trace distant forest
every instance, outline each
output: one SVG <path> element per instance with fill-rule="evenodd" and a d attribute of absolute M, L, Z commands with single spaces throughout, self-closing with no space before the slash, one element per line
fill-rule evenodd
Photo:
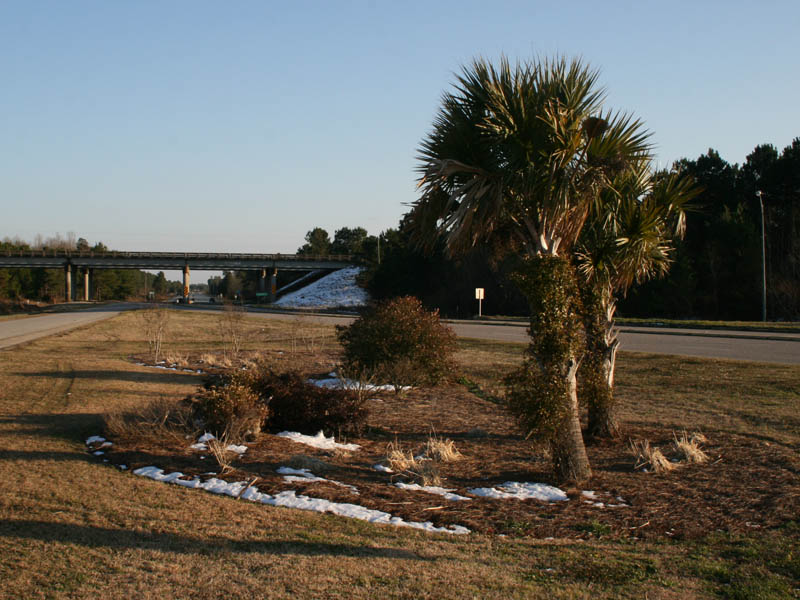
<path fill-rule="evenodd" d="M 741 166 L 727 162 L 713 149 L 694 160 L 682 159 L 674 163 L 672 170 L 691 174 L 703 190 L 687 217 L 686 238 L 675 242 L 674 261 L 667 277 L 634 288 L 620 303 L 617 315 L 631 317 L 691 318 L 718 320 L 760 320 L 762 280 L 761 231 L 761 211 L 757 191 L 761 191 L 764 207 L 768 320 L 800 320 L 800 137 L 781 152 L 771 145 L 758 145 Z M 473 289 L 485 287 L 484 314 L 526 315 L 527 304 L 509 281 L 508 274 L 513 269 L 514 257 L 494 256 L 491 248 L 478 249 L 458 260 L 447 259 L 442 250 L 443 244 L 429 256 L 413 249 L 405 216 L 397 228 L 381 234 L 382 256 L 380 266 L 374 260 L 367 277 L 367 286 L 375 298 L 383 298 L 406 294 L 418 296 L 427 306 L 439 308 L 444 315 L 464 318 L 478 312 Z"/>
<path fill-rule="evenodd" d="M 162 271 L 157 274 L 136 270 L 95 269 L 92 273 L 90 284 L 90 299 L 95 301 L 110 300 L 143 299 L 151 290 L 158 296 L 182 293 L 182 283 L 168 281 Z M 0 298 L 15 300 L 26 300 L 49 302 L 63 301 L 65 292 L 65 277 L 63 269 L 20 268 L 0 269 Z M 31 243 L 18 239 L 5 239 L 0 242 L 0 252 L 56 249 L 57 250 L 77 250 L 102 252 L 110 250 L 101 242 L 91 245 L 83 238 L 78 238 L 71 233 L 63 237 L 59 235 L 46 239 L 40 236 Z M 72 284 L 76 287 L 76 298 L 83 298 L 83 277 L 77 276 Z"/>
<path fill-rule="evenodd" d="M 759 320 L 761 315 L 761 209 L 756 191 L 761 191 L 764 207 L 768 319 L 773 320 L 800 320 L 800 137 L 780 152 L 772 145 L 758 145 L 742 165 L 728 163 L 713 149 L 694 160 L 682 159 L 674 163 L 672 170 L 691 174 L 703 190 L 687 218 L 686 238 L 676 241 L 673 266 L 666 277 L 634 288 L 620 303 L 617 316 L 642 317 Z M 508 279 L 516 257 L 499 254 L 491 248 L 480 248 L 456 260 L 445 257 L 442 243 L 429 255 L 412 247 L 405 215 L 397 226 L 374 237 L 361 227 L 336 229 L 333 239 L 321 226 L 309 231 L 297 253 L 314 255 L 349 254 L 361 256 L 367 267 L 362 281 L 375 299 L 414 294 L 429 308 L 438 308 L 445 316 L 468 317 L 478 312 L 473 289 L 485 287 L 484 314 L 527 315 L 527 304 Z M 91 285 L 92 300 L 124 299 L 144 296 L 148 290 L 160 295 L 181 293 L 181 283 L 167 281 L 162 272 L 157 275 L 135 270 L 95 270 Z M 64 274 L 60 269 L 0 269 L 0 297 L 49 301 L 63 300 Z M 257 272 L 228 272 L 209 280 L 209 293 L 253 301 L 259 285 Z M 101 242 L 92 246 L 84 239 L 73 236 L 38 239 L 31 243 L 7 239 L 0 243 L 0 251 L 51 248 L 107 250 Z M 298 275 L 279 272 L 280 286 Z M 82 278 L 77 278 L 78 297 L 82 297 Z"/>

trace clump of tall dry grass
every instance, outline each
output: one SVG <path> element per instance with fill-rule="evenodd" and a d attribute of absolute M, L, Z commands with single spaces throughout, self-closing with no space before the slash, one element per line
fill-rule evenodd
<path fill-rule="evenodd" d="M 424 454 L 427 458 L 440 462 L 452 462 L 461 459 L 462 455 L 457 449 L 454 442 L 449 439 L 444 439 L 437 437 L 435 433 L 432 433 L 427 440 L 425 447 Z"/>
<path fill-rule="evenodd" d="M 437 486 L 441 484 L 442 480 L 439 470 L 439 461 L 424 457 L 415 457 L 411 450 L 404 450 L 398 441 L 389 444 L 386 460 L 389 466 L 394 472 L 407 477 L 419 484 L 425 486 Z"/>
<path fill-rule="evenodd" d="M 115 439 L 162 439 L 166 437 L 178 440 L 194 437 L 198 430 L 195 424 L 192 408 L 183 402 L 160 397 L 132 408 L 108 412 L 103 417 L 104 429 L 109 436 Z"/>
<path fill-rule="evenodd" d="M 675 464 L 665 457 L 659 448 L 650 445 L 649 440 L 637 441 L 632 440 L 630 444 L 633 453 L 636 459 L 635 469 L 646 469 L 658 473 L 669 472 L 675 468 Z"/>
<path fill-rule="evenodd" d="M 233 470 L 232 463 L 239 455 L 235 452 L 229 449 L 230 442 L 227 434 L 223 434 L 219 439 L 212 439 L 208 440 L 207 444 L 209 451 L 214 458 L 220 468 L 220 474 L 225 474 Z"/>
<path fill-rule="evenodd" d="M 678 453 L 684 457 L 688 463 L 702 464 L 708 462 L 709 458 L 707 454 L 702 449 L 700 445 L 707 442 L 707 438 L 701 433 L 695 432 L 690 435 L 684 430 L 679 438 L 673 431 L 674 445 Z"/>
<path fill-rule="evenodd" d="M 180 353 L 174 352 L 169 352 L 164 355 L 164 359 L 166 363 L 170 365 L 183 368 L 189 366 L 188 356 Z"/>

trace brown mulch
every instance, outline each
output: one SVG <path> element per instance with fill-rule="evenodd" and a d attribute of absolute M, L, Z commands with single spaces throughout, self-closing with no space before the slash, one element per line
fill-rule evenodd
<path fill-rule="evenodd" d="M 299 494 L 362 505 L 413 521 L 431 521 L 438 526 L 457 524 L 482 533 L 562 538 L 584 538 L 596 535 L 643 538 L 665 537 L 694 538 L 716 531 L 737 532 L 778 526 L 800 515 L 800 457 L 794 449 L 752 436 L 704 430 L 709 441 L 703 446 L 711 461 L 703 465 L 681 464 L 668 474 L 638 471 L 627 441 L 647 439 L 670 457 L 674 432 L 654 427 L 628 426 L 622 441 L 588 444 L 587 449 L 594 476 L 580 488 L 561 487 L 571 499 L 561 502 L 473 497 L 470 501 L 450 501 L 437 495 L 400 489 L 390 484 L 405 479 L 373 469 L 374 464 L 385 461 L 388 443 L 395 442 L 419 454 L 430 434 L 453 440 L 463 458 L 440 466 L 443 486 L 465 496 L 469 488 L 494 487 L 506 481 L 556 483 L 548 472 L 549 464 L 541 449 L 523 438 L 501 406 L 472 395 L 460 384 L 411 391 L 402 397 L 391 393 L 376 394 L 367 403 L 370 413 L 367 430 L 361 437 L 336 441 L 360 444 L 361 450 L 348 453 L 321 450 L 264 433 L 234 465 L 237 469 L 223 477 L 229 481 L 257 480 L 258 490 L 272 494 L 293 488 Z M 116 440 L 106 459 L 133 468 L 154 464 L 166 472 L 177 471 L 196 476 L 219 469 L 210 453 L 188 449 L 190 443 L 178 437 L 158 440 Z M 287 483 L 275 471 L 298 455 L 312 456 L 328 463 L 330 470 L 313 474 L 357 487 L 359 494 L 327 482 Z M 585 490 L 596 493 L 593 501 L 581 492 Z"/>

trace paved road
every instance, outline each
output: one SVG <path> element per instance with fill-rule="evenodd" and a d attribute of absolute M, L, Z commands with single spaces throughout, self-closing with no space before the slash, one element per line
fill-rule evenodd
<path fill-rule="evenodd" d="M 115 305 L 104 305 L 73 312 L 66 312 L 21 318 L 4 321 L 0 321 L 0 349 L 13 346 L 43 337 L 109 318 L 124 310 L 129 310 L 137 305 L 117 304 Z"/>
<path fill-rule="evenodd" d="M 620 329 L 621 348 L 625 351 L 692 356 L 790 364 L 800 364 L 800 334 L 763 333 L 743 331 L 664 329 L 625 326 Z M 100 320 L 143 305 L 122 303 L 101 306 L 79 311 L 18 319 L 0 322 L 0 348 L 8 347 Z M 526 326 L 519 323 L 480 323 L 465 321 L 451 321 L 450 325 L 459 337 L 511 342 L 527 342 Z M 331 324 L 345 324 L 351 321 L 352 316 L 304 315 L 298 318 Z M 268 319 L 290 319 L 299 317 L 293 313 L 250 311 L 249 316 Z M 212 307 L 180 305 L 173 308 L 177 310 L 215 311 Z"/>

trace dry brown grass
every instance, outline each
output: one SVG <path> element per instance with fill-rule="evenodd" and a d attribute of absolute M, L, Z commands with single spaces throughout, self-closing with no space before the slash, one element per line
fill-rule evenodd
<path fill-rule="evenodd" d="M 454 442 L 449 439 L 443 439 L 436 436 L 434 431 L 429 437 L 426 443 L 424 451 L 425 456 L 432 460 L 439 462 L 451 462 L 456 461 L 462 458 L 462 454 L 457 449 Z"/>
<path fill-rule="evenodd" d="M 652 472 L 659 473 L 664 473 L 672 470 L 677 466 L 665 457 L 659 448 L 651 446 L 649 440 L 636 441 L 632 440 L 630 443 L 631 450 L 636 460 L 635 469 L 645 469 Z"/>
<path fill-rule="evenodd" d="M 207 442 L 207 446 L 211 454 L 220 468 L 220 474 L 225 474 L 233 470 L 232 463 L 238 458 L 238 454 L 228 448 L 231 443 L 227 435 L 223 435 L 216 439 L 212 439 Z"/>
<path fill-rule="evenodd" d="M 395 441 L 390 443 L 387 450 L 386 461 L 388 465 L 396 474 L 407 477 L 414 482 L 424 486 L 436 486 L 441 485 L 442 481 L 439 468 L 438 461 L 425 457 L 416 457 L 411 450 L 404 450 L 399 442 Z"/>
<path fill-rule="evenodd" d="M 673 431 L 674 445 L 676 450 L 688 463 L 701 464 L 708 462 L 709 458 L 705 451 L 703 451 L 700 445 L 707 442 L 707 438 L 701 433 L 695 432 L 690 435 L 684 430 L 679 437 Z"/>
<path fill-rule="evenodd" d="M 666 598 L 703 597 L 715 592 L 723 575 L 740 579 L 740 551 L 777 535 L 775 531 L 718 543 L 638 542 L 515 539 L 478 535 L 463 537 L 440 536 L 312 513 L 267 507 L 162 484 L 112 469 L 86 453 L 83 440 L 101 430 L 103 413 L 131 409 L 153 398 L 181 399 L 194 390 L 201 376 L 135 366 L 127 357 L 141 352 L 146 341 L 134 313 L 116 318 L 0 352 L 0 598 L 111 598 L 218 597 L 421 598 Z M 621 354 L 617 382 L 625 420 L 677 430 L 688 421 L 708 432 L 722 428 L 789 444 L 800 443 L 797 407 L 800 368 Z M 192 355 L 222 351 L 214 316 L 176 310 L 171 320 L 170 349 Z M 464 372 L 490 392 L 493 379 L 521 356 L 521 346 L 465 342 L 461 357 Z M 287 352 L 289 342 L 281 322 L 248 317 L 244 322 L 252 334 L 243 351 Z M 336 361 L 336 347 L 323 336 L 314 354 L 298 347 L 297 357 L 308 368 L 321 372 Z M 746 582 L 774 589 L 761 562 Z M 176 443 L 163 452 L 180 455 L 187 443 Z M 715 388 L 708 390 L 709 374 L 714 374 Z"/>
<path fill-rule="evenodd" d="M 158 440 L 168 437 L 178 440 L 191 439 L 198 432 L 195 426 L 191 408 L 187 405 L 172 398 L 160 397 L 128 408 L 112 410 L 103 416 L 104 430 L 108 435 L 116 439 L 123 439 Z"/>

